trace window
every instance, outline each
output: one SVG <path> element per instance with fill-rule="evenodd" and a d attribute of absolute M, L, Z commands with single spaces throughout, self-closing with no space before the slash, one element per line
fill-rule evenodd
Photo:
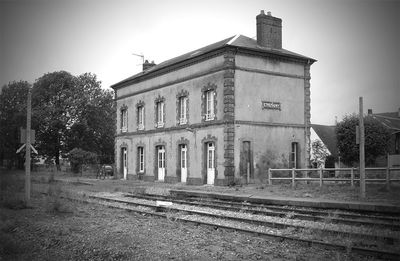
<path fill-rule="evenodd" d="M 137 114 L 138 112 L 138 130 L 144 130 L 144 106 L 140 106 L 136 109 L 138 110 Z"/>
<path fill-rule="evenodd" d="M 205 92 L 206 105 L 205 118 L 206 121 L 211 120 L 213 120 L 215 116 L 214 113 L 214 91 L 212 90 L 210 90 Z"/>
<path fill-rule="evenodd" d="M 395 137 L 395 154 L 400 154 L 400 133 L 397 133 Z"/>
<path fill-rule="evenodd" d="M 126 132 L 127 130 L 127 109 L 122 109 L 121 112 L 121 130 L 122 132 Z"/>
<path fill-rule="evenodd" d="M 138 167 L 139 173 L 144 173 L 144 147 L 138 147 Z"/>
<path fill-rule="evenodd" d="M 297 168 L 299 167 L 298 154 L 299 154 L 298 147 L 298 143 L 296 142 L 292 142 L 291 146 L 290 163 L 290 167 L 293 168 Z"/>
<path fill-rule="evenodd" d="M 180 97 L 179 100 L 179 123 L 180 125 L 187 124 L 187 116 L 188 98 L 186 97 Z"/>
<path fill-rule="evenodd" d="M 160 127 L 164 127 L 164 102 L 160 101 L 161 102 L 157 102 L 156 107 L 157 115 L 156 119 L 157 123 L 157 127 L 160 128 Z"/>

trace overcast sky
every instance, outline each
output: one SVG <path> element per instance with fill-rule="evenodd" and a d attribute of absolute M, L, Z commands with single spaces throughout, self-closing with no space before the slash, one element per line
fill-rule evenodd
<path fill-rule="evenodd" d="M 145 58 L 158 63 L 237 34 L 256 37 L 256 16 L 262 10 L 271 11 L 273 16 L 283 19 L 283 48 L 318 60 L 311 68 L 311 122 L 318 124 L 334 124 L 336 115 L 340 121 L 345 114 L 358 111 L 358 98 L 363 95 L 365 112 L 370 107 L 375 112 L 397 111 L 400 105 L 400 1 L 370 0 L 345 0 L 341 1 L 307 0 L 200 0 L 196 1 L 184 0 L 116 0 L 112 1 L 98 0 L 94 1 L 84 0 L 0 0 L 0 30 L 1 34 L 0 49 L 0 86 L 15 80 L 25 80 L 32 83 L 47 72 L 65 70 L 75 75 L 87 72 L 96 73 L 104 88 L 141 71 L 141 59 L 131 53 L 144 54 Z"/>

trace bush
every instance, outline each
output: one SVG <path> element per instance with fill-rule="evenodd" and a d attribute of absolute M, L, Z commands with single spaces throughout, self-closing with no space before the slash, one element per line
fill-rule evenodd
<path fill-rule="evenodd" d="M 267 150 L 266 152 L 261 155 L 257 163 L 257 167 L 259 168 L 258 178 L 259 178 L 261 182 L 263 182 L 267 179 L 268 173 L 268 169 L 270 168 L 277 169 L 284 168 L 288 168 L 289 164 L 289 162 L 287 158 L 286 158 L 284 154 L 278 155 L 277 153 L 270 150 Z"/>
<path fill-rule="evenodd" d="M 356 126 L 360 123 L 357 114 L 352 114 L 344 117 L 342 121 L 337 124 L 335 132 L 337 139 L 337 147 L 343 163 L 349 166 L 355 166 L 359 161 L 359 146 L 356 142 Z M 389 148 L 391 135 L 390 131 L 374 118 L 368 116 L 364 117 L 365 143 L 365 160 L 367 165 L 371 165 L 374 164 L 377 157 L 387 154 Z"/>
<path fill-rule="evenodd" d="M 98 157 L 96 153 L 91 152 L 83 150 L 78 148 L 75 148 L 69 152 L 69 159 L 71 164 L 71 168 L 74 173 L 79 173 L 79 171 L 82 175 L 82 169 L 84 164 L 97 164 L 98 162 Z"/>

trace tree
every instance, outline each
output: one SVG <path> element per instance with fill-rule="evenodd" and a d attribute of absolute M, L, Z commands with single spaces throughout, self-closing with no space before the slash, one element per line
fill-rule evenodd
<path fill-rule="evenodd" d="M 55 160 L 56 165 L 59 167 L 59 160 L 60 156 L 65 157 L 69 152 L 75 148 L 79 148 L 85 151 L 96 153 L 100 158 L 100 163 L 112 163 L 114 158 L 115 109 L 115 105 L 113 99 L 113 92 L 101 89 L 101 83 L 94 74 L 88 73 L 83 74 L 76 77 L 64 71 L 45 74 L 34 83 L 33 96 L 34 117 L 40 123 L 38 133 L 38 148 L 43 155 Z"/>
<path fill-rule="evenodd" d="M 326 159 L 329 154 L 329 153 L 326 147 L 322 142 L 321 140 L 315 140 L 312 142 L 311 151 L 311 163 L 315 166 L 319 168 L 324 165 Z"/>
<path fill-rule="evenodd" d="M 359 162 L 359 146 L 356 142 L 356 127 L 359 121 L 358 115 L 354 114 L 346 115 L 342 121 L 337 124 L 335 132 L 336 132 L 338 150 L 342 160 L 346 165 L 353 166 Z M 387 154 L 390 143 L 390 131 L 383 126 L 380 122 L 369 116 L 364 117 L 365 141 L 365 156 L 366 164 L 370 165 L 374 163 L 377 157 Z"/>
<path fill-rule="evenodd" d="M 59 169 L 59 161 L 61 153 L 65 153 L 65 136 L 67 130 L 77 119 L 78 115 L 76 111 L 78 106 L 74 102 L 79 96 L 79 90 L 77 87 L 75 78 L 70 73 L 63 71 L 48 73 L 44 75 L 35 82 L 32 92 L 32 96 L 33 118 L 39 123 L 37 133 L 37 146 L 41 154 L 54 160 Z"/>
<path fill-rule="evenodd" d="M 84 150 L 96 153 L 99 157 L 100 163 L 105 163 L 109 164 L 113 162 L 114 158 L 115 114 L 115 104 L 113 98 L 113 92 L 111 91 L 101 89 L 101 82 L 97 80 L 96 75 L 90 73 L 86 73 L 77 77 L 76 81 L 81 94 L 76 101 L 78 110 L 77 111 L 77 119 L 68 131 L 67 136 L 66 143 L 68 150 L 75 148 L 80 148 Z"/>
<path fill-rule="evenodd" d="M 3 159 L 7 160 L 9 167 L 15 166 L 18 161 L 21 168 L 23 160 L 16 154 L 16 151 L 20 145 L 19 128 L 26 126 L 26 113 L 27 95 L 30 84 L 25 81 L 19 81 L 17 82 L 12 82 L 4 86 L 0 95 L 0 161 L 3 162 Z"/>

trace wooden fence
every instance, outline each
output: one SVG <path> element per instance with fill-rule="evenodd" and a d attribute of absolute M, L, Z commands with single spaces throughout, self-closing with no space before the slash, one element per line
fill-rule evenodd
<path fill-rule="evenodd" d="M 319 185 L 322 186 L 324 182 L 350 182 L 351 186 L 354 187 L 354 183 L 360 181 L 358 168 L 334 168 L 300 169 L 296 169 L 268 169 L 268 184 L 271 185 L 273 180 L 290 180 L 293 188 L 296 181 L 315 181 L 319 182 Z M 385 168 L 365 168 L 366 176 L 365 181 L 370 183 L 375 182 L 381 182 L 386 183 L 387 188 L 389 188 L 391 182 L 396 182 L 400 181 L 400 168 L 391 168 L 387 167 Z M 278 177 L 272 175 L 275 173 L 281 173 L 284 172 L 286 177 Z M 376 178 L 378 177 L 371 178 L 371 176 L 382 176 L 383 174 L 386 178 Z M 333 172 L 336 177 L 329 177 Z M 295 175 L 300 173 L 302 177 L 298 177 Z M 328 177 L 324 177 L 324 173 L 328 173 Z M 391 177 L 394 173 L 396 177 Z"/>

